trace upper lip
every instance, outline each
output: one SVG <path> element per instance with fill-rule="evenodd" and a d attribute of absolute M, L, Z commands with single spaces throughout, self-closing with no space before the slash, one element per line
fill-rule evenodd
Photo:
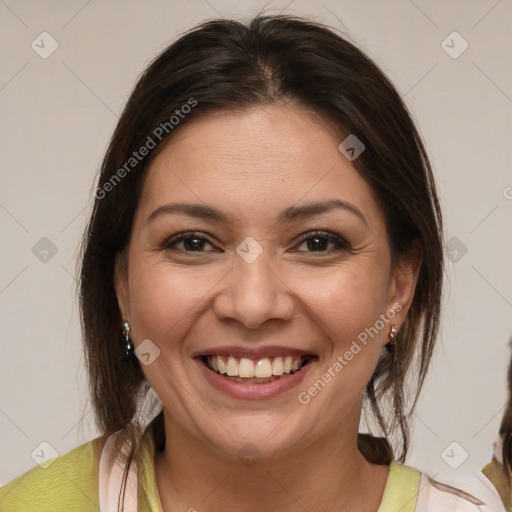
<path fill-rule="evenodd" d="M 198 351 L 192 357 L 208 356 L 221 355 L 226 356 L 243 357 L 253 359 L 266 357 L 291 356 L 311 356 L 316 355 L 310 350 L 306 350 L 274 345 L 267 346 L 256 347 L 238 346 L 222 346 L 210 348 Z"/>

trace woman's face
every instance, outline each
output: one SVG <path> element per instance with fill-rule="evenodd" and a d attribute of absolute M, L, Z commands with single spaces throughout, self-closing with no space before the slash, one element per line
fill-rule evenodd
<path fill-rule="evenodd" d="M 347 432 L 352 436 L 359 423 L 362 392 L 370 379 L 393 324 L 401 325 L 409 307 L 417 276 L 417 265 L 410 263 L 392 269 L 384 217 L 365 181 L 338 148 L 343 138 L 324 122 L 296 108 L 271 106 L 199 117 L 182 126 L 149 167 L 135 218 L 126 260 L 120 259 L 116 270 L 116 289 L 121 307 L 132 328 L 132 336 L 145 376 L 163 402 L 167 424 L 197 442 L 233 457 L 250 442 L 262 456 L 275 456 L 311 445 L 322 437 Z"/>

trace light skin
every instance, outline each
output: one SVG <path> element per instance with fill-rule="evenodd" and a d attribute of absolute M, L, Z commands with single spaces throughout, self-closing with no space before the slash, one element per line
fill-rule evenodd
<path fill-rule="evenodd" d="M 271 508 L 282 512 L 331 510 L 378 511 L 390 466 L 370 464 L 359 452 L 356 445 L 363 391 L 377 364 L 383 345 L 388 342 L 392 323 L 401 326 L 410 307 L 418 275 L 419 259 L 414 256 L 392 267 L 383 214 L 364 179 L 337 148 L 345 136 L 315 115 L 296 106 L 274 105 L 199 117 L 183 125 L 150 164 L 135 217 L 129 246 L 116 264 L 115 283 L 120 307 L 131 326 L 135 346 L 148 338 L 160 349 L 160 356 L 142 370 L 164 405 L 166 449 L 155 455 L 156 478 L 163 510 L 234 511 L 259 511 Z M 299 385 L 271 399 L 254 400 L 233 399 L 210 385 L 192 354 L 215 347 L 245 345 L 260 347 L 275 345 L 306 350 L 318 357 Z M 358 335 L 399 302 L 403 309 L 305 406 L 298 401 L 298 394 L 312 386 L 349 348 Z M 229 218 L 222 222 L 162 211 L 150 217 L 161 206 L 175 202 L 207 205 L 220 210 Z M 287 208 L 332 200 L 342 201 L 346 207 L 278 223 L 278 216 Z M 235 251 L 248 237 L 254 238 L 264 251 L 250 264 Z M 250 467 L 236 455 L 248 442 L 255 446 L 261 459 Z M 165 248 L 165 241 L 182 232 L 195 232 L 188 239 Z M 321 235 L 315 240 L 314 231 L 328 232 L 343 239 L 341 248 Z"/>

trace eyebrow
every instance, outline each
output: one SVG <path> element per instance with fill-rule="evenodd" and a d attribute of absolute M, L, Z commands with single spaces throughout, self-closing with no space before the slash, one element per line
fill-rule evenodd
<path fill-rule="evenodd" d="M 367 221 L 361 210 L 352 204 L 338 199 L 327 200 L 329 201 L 317 202 L 310 202 L 300 206 L 291 206 L 280 213 L 277 220 L 277 224 L 286 224 L 291 223 L 297 220 L 329 212 L 336 209 L 347 211 L 357 216 L 367 225 Z M 181 213 L 196 218 L 225 224 L 230 222 L 230 217 L 217 208 L 203 204 L 187 203 L 169 203 L 159 207 L 150 214 L 147 220 L 149 222 L 160 215 L 165 214 Z"/>

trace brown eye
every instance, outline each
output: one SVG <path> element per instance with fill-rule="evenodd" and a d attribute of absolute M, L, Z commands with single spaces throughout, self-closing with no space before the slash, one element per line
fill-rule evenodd
<path fill-rule="evenodd" d="M 207 239 L 195 233 L 183 233 L 168 240 L 163 244 L 162 249 L 169 250 L 179 250 L 187 252 L 206 252 L 202 250 L 205 244 L 212 245 Z M 183 243 L 182 247 L 177 247 L 182 241 Z"/>
<path fill-rule="evenodd" d="M 346 241 L 339 236 L 328 232 L 315 232 L 304 238 L 300 243 L 299 247 L 305 243 L 308 250 L 307 252 L 330 252 L 344 250 L 349 250 L 350 248 Z M 330 244 L 334 245 L 334 249 L 326 249 Z M 303 250 L 298 252 L 304 252 Z"/>

